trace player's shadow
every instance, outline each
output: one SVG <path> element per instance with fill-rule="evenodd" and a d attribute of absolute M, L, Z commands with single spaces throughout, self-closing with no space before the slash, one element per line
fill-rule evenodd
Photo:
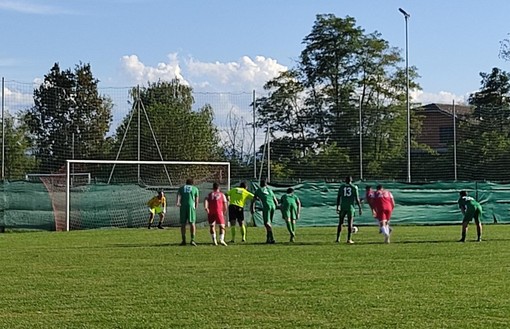
<path fill-rule="evenodd" d="M 110 244 L 109 246 L 113 247 L 122 248 L 156 248 L 173 246 L 177 246 L 180 244 L 178 243 L 156 243 L 150 244 L 144 243 L 146 244 L 140 243 L 119 243 L 117 244 Z"/>

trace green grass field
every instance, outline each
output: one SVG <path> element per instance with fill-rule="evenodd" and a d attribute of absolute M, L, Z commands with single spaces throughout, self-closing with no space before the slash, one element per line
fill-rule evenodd
<path fill-rule="evenodd" d="M 249 228 L 248 243 L 225 246 L 211 246 L 207 229 L 200 229 L 198 233 L 198 247 L 179 247 L 180 235 L 178 230 L 117 229 L 61 232 L 9 233 L 0 235 L 1 272 L 0 313 L 0 328 L 508 328 L 510 324 L 510 226 L 486 224 L 483 243 L 474 242 L 474 226 L 470 226 L 468 243 L 456 243 L 460 233 L 460 226 L 419 227 L 411 226 L 395 227 L 391 244 L 384 245 L 376 227 L 361 227 L 353 245 L 334 244 L 335 228 L 298 228 L 298 241 L 290 245 L 285 228 L 276 228 L 277 245 L 264 245 L 265 235 L 262 228 Z"/>

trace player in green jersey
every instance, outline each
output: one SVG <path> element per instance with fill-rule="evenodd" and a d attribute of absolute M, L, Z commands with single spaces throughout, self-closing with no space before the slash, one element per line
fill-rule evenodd
<path fill-rule="evenodd" d="M 295 227 L 296 221 L 299 217 L 301 209 L 301 204 L 300 200 L 298 196 L 294 194 L 294 188 L 288 188 L 286 194 L 281 197 L 280 202 L 280 206 L 283 219 L 286 223 L 287 228 L 290 234 L 290 242 L 295 242 Z"/>
<path fill-rule="evenodd" d="M 481 218 L 482 214 L 482 206 L 472 197 L 468 196 L 467 191 L 460 191 L 459 194 L 458 204 L 463 216 L 461 238 L 458 242 L 465 242 L 469 222 L 473 219 L 475 223 L 477 231 L 477 241 L 481 242 L 482 230 Z"/>
<path fill-rule="evenodd" d="M 190 245 L 196 246 L 195 240 L 196 228 L 195 224 L 196 220 L 196 210 L 198 206 L 199 200 L 199 192 L 198 188 L 193 185 L 193 179 L 187 179 L 186 184 L 182 186 L 178 189 L 177 196 L 177 206 L 180 207 L 180 219 L 182 240 L 181 245 L 186 245 L 186 226 L 189 222 L 190 228 L 191 238 Z"/>
<path fill-rule="evenodd" d="M 337 198 L 336 206 L 336 210 L 339 215 L 339 221 L 337 229 L 337 233 L 336 242 L 339 242 L 343 224 L 345 216 L 347 216 L 348 224 L 348 228 L 347 243 L 351 244 L 354 243 L 351 238 L 352 231 L 353 225 L 353 220 L 355 212 L 355 204 L 357 204 L 359 209 L 359 214 L 362 215 L 362 210 L 358 191 L 358 187 L 352 183 L 352 178 L 353 177 L 349 176 L 345 178 L 345 183 L 341 185 L 338 191 Z"/>
<path fill-rule="evenodd" d="M 252 215 L 255 210 L 255 201 L 260 200 L 262 204 L 263 208 L 262 212 L 263 214 L 263 219 L 266 230 L 266 243 L 273 244 L 275 243 L 274 237 L 272 229 L 272 223 L 275 211 L 278 204 L 278 201 L 272 190 L 268 187 L 265 180 L 261 180 L 260 184 L 260 188 L 256 190 L 254 194 L 254 198 L 250 208 Z"/>

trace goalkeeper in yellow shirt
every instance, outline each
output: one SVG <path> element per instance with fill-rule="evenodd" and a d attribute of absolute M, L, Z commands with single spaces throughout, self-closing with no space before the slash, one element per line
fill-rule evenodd
<path fill-rule="evenodd" d="M 159 191 L 157 196 L 155 196 L 148 201 L 147 204 L 148 205 L 150 214 L 149 219 L 148 229 L 151 229 L 154 219 L 155 214 L 159 215 L 158 229 L 163 229 L 163 228 L 162 224 L 166 213 L 166 198 L 163 191 Z"/>

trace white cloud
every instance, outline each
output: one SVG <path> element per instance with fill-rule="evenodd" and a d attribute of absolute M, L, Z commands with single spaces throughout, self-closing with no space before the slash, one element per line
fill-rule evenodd
<path fill-rule="evenodd" d="M 470 93 L 463 95 L 457 95 L 451 92 L 446 91 L 442 91 L 435 93 L 425 92 L 421 90 L 411 90 L 410 93 L 410 97 L 412 102 L 424 104 L 435 103 L 447 104 L 451 104 L 454 100 L 456 104 L 466 104 Z"/>
<path fill-rule="evenodd" d="M 69 14 L 70 12 L 61 8 L 53 6 L 37 4 L 29 1 L 0 0 L 0 10 L 8 10 L 13 11 L 30 14 L 48 15 L 61 14 Z"/>
<path fill-rule="evenodd" d="M 128 78 L 130 83 L 139 83 L 154 82 L 160 80 L 170 80 L 176 77 L 183 82 L 192 86 L 195 91 L 210 91 L 249 92 L 252 90 L 261 90 L 263 85 L 269 80 L 275 77 L 281 72 L 287 70 L 287 67 L 280 64 L 276 60 L 261 56 L 257 56 L 253 59 L 248 56 L 244 56 L 237 61 L 233 62 L 203 62 L 192 58 L 182 61 L 182 70 L 181 67 L 181 61 L 178 55 L 174 53 L 168 56 L 168 61 L 164 63 L 159 63 L 155 66 L 150 66 L 146 65 L 135 55 L 131 55 L 123 56 L 121 60 L 121 69 L 124 75 Z"/>
<path fill-rule="evenodd" d="M 275 77 L 281 72 L 287 70 L 287 67 L 278 63 L 276 59 L 267 58 L 263 56 L 257 56 L 253 59 L 247 56 L 243 56 L 239 61 L 223 63 L 219 62 L 210 63 L 198 61 L 194 59 L 190 59 L 187 63 L 187 67 L 190 78 L 193 81 L 199 86 L 206 86 L 210 87 L 215 86 L 217 90 L 246 91 L 255 90 L 261 90 L 264 84 L 269 80 Z"/>
<path fill-rule="evenodd" d="M 144 84 L 148 82 L 156 82 L 159 80 L 163 80 L 168 81 L 177 78 L 184 84 L 189 85 L 182 75 L 177 54 L 168 54 L 169 61 L 166 63 L 158 63 L 155 67 L 147 66 L 135 55 L 123 56 L 121 59 L 121 70 L 123 74 L 127 76 L 131 83 L 140 84 Z"/>

